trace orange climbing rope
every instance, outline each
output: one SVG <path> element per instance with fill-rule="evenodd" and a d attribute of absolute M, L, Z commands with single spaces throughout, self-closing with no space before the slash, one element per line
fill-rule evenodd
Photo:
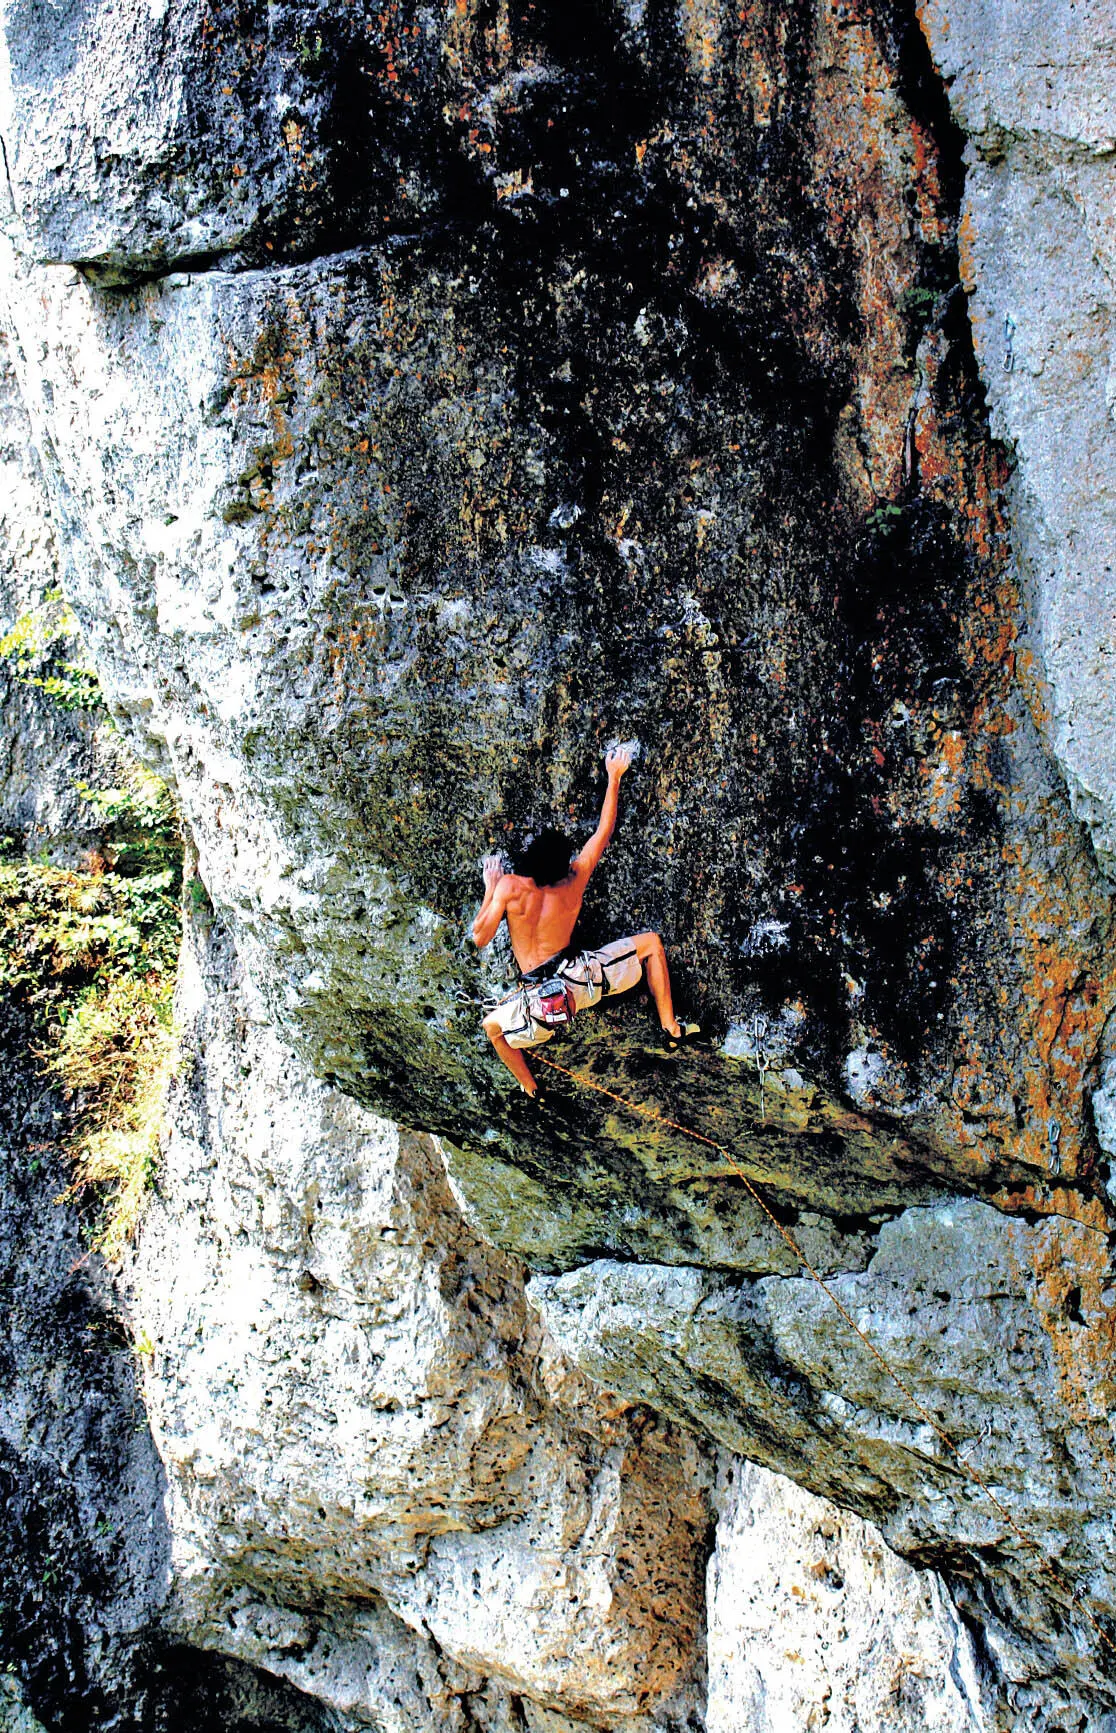
<path fill-rule="evenodd" d="M 966 1476 L 979 1488 L 1014 1535 L 1038 1555 L 1042 1565 L 1069 1593 L 1073 1604 L 1079 1607 L 1107 1649 L 1116 1655 L 1116 1642 L 1107 1634 L 1080 1597 L 1071 1579 L 1060 1564 L 1050 1558 L 1038 1541 L 1021 1527 L 981 1474 L 962 1454 L 958 1444 L 920 1401 L 877 1346 L 856 1323 L 837 1294 L 814 1267 L 791 1232 L 781 1224 L 755 1184 L 733 1158 L 724 1145 L 689 1126 L 672 1119 L 644 1103 L 635 1102 L 617 1092 L 550 1059 L 536 1050 L 532 1056 L 537 1062 L 567 1077 L 577 1085 L 606 1097 L 622 1107 L 716 1151 L 745 1186 L 747 1192 L 811 1278 L 822 1291 L 857 1338 L 960 1465 Z"/>

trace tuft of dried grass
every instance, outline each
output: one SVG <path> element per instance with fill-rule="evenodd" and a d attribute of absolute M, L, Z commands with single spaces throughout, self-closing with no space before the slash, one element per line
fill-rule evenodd
<path fill-rule="evenodd" d="M 120 1258 L 135 1231 L 155 1168 L 167 1090 L 177 1067 L 178 1042 L 171 1012 L 171 983 L 155 975 L 142 979 L 126 975 L 113 977 L 86 992 L 64 1023 L 54 1046 L 45 1057 L 47 1066 L 76 1107 L 76 1124 L 71 1146 L 74 1168 L 71 1196 L 94 1186 L 102 1193 L 102 1208 L 93 1243 L 110 1262 Z"/>

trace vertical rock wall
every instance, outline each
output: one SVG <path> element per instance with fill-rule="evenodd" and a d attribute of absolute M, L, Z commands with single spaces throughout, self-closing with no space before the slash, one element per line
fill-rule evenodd
<path fill-rule="evenodd" d="M 1105 3 L 1031 8 L 1007 0 L 927 0 L 921 19 L 967 144 L 961 266 L 994 430 L 1011 456 L 1014 544 L 1027 585 L 1033 628 L 1022 669 L 1032 704 L 1063 768 L 1077 815 L 1088 827 L 1105 871 L 1116 872 L 1116 795 L 1111 736 L 1116 697 L 1116 530 L 1113 326 L 1116 297 L 1116 25 Z"/>
<path fill-rule="evenodd" d="M 871 1527 L 797 1491 L 788 1497 L 785 1483 L 753 1465 L 722 1458 L 717 1483 L 719 1517 L 716 1548 L 709 1565 L 709 1666 L 708 1733 L 779 1733 L 786 1728 L 852 1733 L 859 1729 L 928 1729 L 935 1733 L 976 1733 L 990 1725 L 994 1711 L 975 1644 L 934 1574 L 916 1572 L 895 1557 Z"/>
<path fill-rule="evenodd" d="M 554 1729 L 562 1716 L 682 1724 L 695 1702 L 703 1482 L 669 1427 L 675 1421 L 855 1507 L 915 1561 L 945 1570 L 1020 1725 L 1072 1711 L 1100 1725 L 1111 1703 L 1111 1284 L 1107 1241 L 1114 1077 L 1106 651 L 1106 140 L 1103 31 L 976 6 L 871 4 L 407 7 L 200 6 L 10 10 L 3 129 L 11 206 L 5 283 L 15 358 L 73 594 L 119 716 L 175 779 L 224 948 L 190 1014 L 209 1045 L 179 1116 L 139 1269 L 155 1350 L 147 1385 L 175 1496 L 177 1630 L 277 1669 L 351 1717 L 427 1715 Z M 654 1125 L 565 1080 L 546 1119 L 515 1097 L 477 1028 L 502 969 L 461 950 L 478 854 L 556 816 L 590 822 L 604 741 L 637 733 L 647 746 L 584 936 L 655 926 L 715 1050 L 664 1063 L 631 1004 L 576 1031 L 563 1057 L 658 1117 Z M 843 1328 L 735 1174 L 662 1120 L 710 1126 L 997 1493 L 992 1505 Z M 520 1288 L 522 1263 L 579 1391 L 571 1414 Z M 359 1530 L 355 1486 L 409 1520 Z M 440 1289 L 463 1245 L 479 1311 Z M 674 1509 L 654 1528 L 647 1485 L 670 1474 Z M 747 1030 L 767 1018 L 769 1074 L 760 1085 Z M 914 1713 L 976 1713 L 944 1686 Z M 671 1617 L 648 1623 L 660 1553 Z M 457 1200 L 444 1190 L 425 1133 L 439 1135 Z M 622 1394 L 617 1412 L 579 1381 L 587 1371 Z M 250 1079 L 289 1108 L 274 1128 Z M 1066 317 L 1065 280 L 1089 281 Z"/>
<path fill-rule="evenodd" d="M 32 851 L 46 847 L 53 855 L 73 857 L 91 844 L 99 826 L 96 814 L 81 797 L 77 784 L 93 782 L 98 754 L 96 719 L 81 711 L 66 713 L 16 676 L 13 659 L 0 659 L 0 834 L 7 833 Z M 10 338 L 0 332 L 0 640 L 49 594 L 58 594 L 58 555 L 49 499 L 10 358 Z"/>
<path fill-rule="evenodd" d="M 89 1242 L 96 1205 L 67 1196 L 71 1172 L 65 1149 L 70 1110 L 42 1066 L 43 1033 L 18 992 L 6 989 L 0 1005 L 0 1061 L 5 1079 L 0 1118 L 0 1290 L 4 1294 L 0 1391 L 0 1724 L 7 1733 L 85 1733 L 100 1727 L 120 1733 L 175 1733 L 186 1721 L 198 1733 L 236 1728 L 239 1733 L 327 1733 L 326 1717 L 312 1701 L 246 1666 L 169 1644 L 159 1622 L 168 1592 L 170 1543 L 163 1502 L 167 1485 L 142 1402 L 135 1325 Z M 111 780 L 120 743 L 102 717 L 65 708 L 0 665 L 0 823 L 13 850 L 75 865 L 90 847 L 105 846 L 100 817 L 74 785 Z M 57 546 L 23 407 L 7 364 L 0 370 L 0 620 L 5 630 L 58 587 Z"/>

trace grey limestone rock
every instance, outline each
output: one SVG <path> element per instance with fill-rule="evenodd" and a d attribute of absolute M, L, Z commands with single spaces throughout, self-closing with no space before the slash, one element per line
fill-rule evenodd
<path fill-rule="evenodd" d="M 855 1335 L 828 1296 L 803 1278 L 767 1277 L 744 1283 L 693 1269 L 598 1263 L 560 1277 L 535 1276 L 529 1291 L 560 1345 L 593 1375 L 714 1437 L 720 1444 L 855 1509 L 874 1514 L 887 1541 L 905 1556 L 943 1568 L 958 1603 L 981 1623 L 1018 1716 L 1043 1703 L 1046 1688 L 1095 1694 L 1093 1713 L 1102 1713 L 1107 1693 L 1104 1652 L 1082 1667 L 1090 1636 L 1075 1620 L 1075 1582 L 1093 1618 L 1110 1604 L 1111 1511 L 1106 1491 L 1112 1424 L 1108 1383 L 1093 1383 L 1093 1358 L 1105 1364 L 1115 1293 L 1107 1278 L 1104 1247 L 1078 1225 L 1051 1221 L 1033 1229 L 975 1202 L 908 1212 L 882 1229 L 876 1255 L 864 1273 L 829 1277 L 829 1286 L 853 1322 L 885 1356 L 905 1390 Z M 950 1549 L 957 1544 L 1001 1554 L 994 1585 L 950 1569 Z M 1087 1261 L 1097 1273 L 1086 1297 L 1068 1282 Z M 1029 1632 L 1030 1654 L 1018 1640 Z"/>
<path fill-rule="evenodd" d="M 137 1322 L 150 1346 L 144 1396 L 169 1479 L 174 1571 L 166 1627 L 192 1643 L 221 1650 L 280 1674 L 361 1726 L 470 1728 L 469 1698 L 491 1686 L 576 1717 L 650 1733 L 649 1715 L 689 1683 L 698 1661 L 704 1535 L 708 1525 L 700 1455 L 693 1441 L 648 1413 L 599 1393 L 547 1342 L 523 1296 L 523 1270 L 476 1238 L 461 1220 L 432 1144 L 374 1117 L 311 1077 L 269 1029 L 253 1021 L 220 929 L 201 927 L 185 968 L 179 1002 L 190 1063 L 134 1276 Z"/>
<path fill-rule="evenodd" d="M 4 1733 L 43 1733 L 41 1725 L 26 1706 L 18 1686 L 14 1680 L 6 1680 L 0 1687 L 0 1726 Z"/>
<path fill-rule="evenodd" d="M 607 1386 L 845 1502 L 954 1585 L 1017 1719 L 1109 1712 L 1111 1356 L 1105 1037 L 1116 994 L 1110 883 L 1109 478 L 1108 26 L 1099 7 L 1031 16 L 993 4 L 885 5 L 461 5 L 119 8 L 8 9 L 6 320 L 70 594 L 121 722 L 175 781 L 248 1033 L 215 988 L 212 1052 L 182 1103 L 136 1289 L 158 1343 L 148 1390 L 173 1489 L 178 1629 L 216 1631 L 235 1583 L 300 1619 L 283 1669 L 355 1716 L 372 1712 L 353 1681 L 377 1643 L 384 1684 L 421 1652 L 419 1702 L 522 1691 L 529 1721 L 642 1716 L 641 1691 L 686 1689 L 700 1604 L 677 1588 L 695 1560 L 695 1488 L 665 1420 L 606 1414 L 583 1380 L 565 1408 L 519 1285 L 522 1260 L 559 1342 Z M 519 1098 L 479 1032 L 482 1003 L 507 988 L 506 958 L 468 951 L 479 856 L 554 818 L 591 823 L 606 740 L 644 743 L 582 934 L 663 931 L 680 997 L 713 1036 L 706 1051 L 663 1057 L 640 1004 L 616 1005 L 572 1033 L 543 1111 Z M 1046 1570 L 911 1415 L 797 1264 L 782 1225 L 803 1248 L 1066 1575 Z M 686 1548 L 642 1526 L 641 1472 L 674 1473 Z M 657 1548 L 681 1613 L 649 1634 L 644 1591 Z M 290 1113 L 281 1127 L 229 1079 L 242 1051 Z M 453 1243 L 487 1298 L 473 1311 L 440 1293 Z M 779 1059 L 761 1078 L 744 1031 L 764 1016 Z M 536 1509 L 523 1488 L 536 1460 L 549 1498 Z M 296 1604 L 301 1570 L 316 1569 L 313 1608 Z"/>
<path fill-rule="evenodd" d="M 985 1672 L 973 1638 L 935 1572 L 914 1570 L 890 1551 L 877 1530 L 756 1466 L 725 1457 L 718 1466 L 718 1539 L 709 1566 L 709 1733 L 779 1733 L 790 1727 L 852 1733 L 864 1728 L 886 1728 L 897 1733 L 983 1733 L 996 1711 L 987 1694 Z"/>
<path fill-rule="evenodd" d="M 1111 10 L 1105 3 L 1028 8 L 1002 0 L 933 0 L 919 13 L 967 140 L 962 262 L 978 359 L 988 392 L 994 430 L 1014 456 L 1012 499 L 1016 551 L 1030 591 L 1033 625 L 1028 676 L 1034 707 L 1064 769 L 1077 815 L 1087 824 L 1105 871 L 1116 872 L 1116 802 L 1111 741 L 1116 692 L 1113 590 L 1116 538 L 1113 322 L 1116 299 L 1116 248 L 1111 215 L 1116 185 L 1116 31 Z"/>
<path fill-rule="evenodd" d="M 100 831 L 100 819 L 80 794 L 79 783 L 92 783 L 112 750 L 106 732 L 88 712 L 63 710 L 16 676 L 11 660 L 0 661 L 0 833 L 11 834 L 28 853 L 47 848 L 53 857 L 73 859 L 92 844 Z M 58 595 L 58 555 L 49 500 L 9 355 L 7 334 L 0 336 L 0 639 L 49 595 Z"/>

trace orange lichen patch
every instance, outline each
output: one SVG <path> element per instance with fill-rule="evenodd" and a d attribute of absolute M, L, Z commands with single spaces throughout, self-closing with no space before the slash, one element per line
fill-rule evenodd
<path fill-rule="evenodd" d="M 696 76 L 707 82 L 711 80 L 721 56 L 721 18 L 718 0 L 683 0 L 681 11 L 682 29 L 691 68 Z"/>
<path fill-rule="evenodd" d="M 443 45 L 443 53 L 452 68 L 461 73 L 471 56 L 477 17 L 480 7 L 480 0 L 455 0 Z"/>
<path fill-rule="evenodd" d="M 924 240 L 933 244 L 939 244 L 945 239 L 946 229 L 943 212 L 938 153 L 935 143 L 923 127 L 912 118 L 911 133 L 914 144 L 913 181 L 920 226 Z"/>
<path fill-rule="evenodd" d="M 943 369 L 951 344 L 931 321 L 922 338 L 912 367 L 911 345 L 930 309 L 918 284 L 926 244 L 940 245 L 949 231 L 949 212 L 943 204 L 938 151 L 932 134 L 908 112 L 862 7 L 835 1 L 819 8 L 811 73 L 816 92 L 812 192 L 834 243 L 854 267 L 861 318 L 853 394 L 840 423 L 835 452 L 843 474 L 866 506 L 897 497 L 901 489 L 916 483 L 923 493 L 936 494 L 960 523 L 971 546 L 985 558 L 996 559 L 995 461 L 973 433 L 954 367 Z"/>
<path fill-rule="evenodd" d="M 963 773 L 968 738 L 958 730 L 951 730 L 939 734 L 937 743 L 940 756 L 935 764 L 924 763 L 921 768 L 929 783 L 927 798 L 927 813 L 930 824 L 936 829 L 944 828 L 959 815 L 963 788 Z"/>
<path fill-rule="evenodd" d="M 935 494 L 952 507 L 960 507 L 962 525 L 966 522 L 966 503 L 975 489 L 980 490 L 972 472 L 981 462 L 980 449 L 973 450 L 974 441 L 956 437 L 957 418 L 950 413 L 951 374 L 943 367 L 950 354 L 950 344 L 942 331 L 930 333 L 919 345 L 917 363 L 920 374 L 909 431 L 908 471 L 924 491 Z"/>
<path fill-rule="evenodd" d="M 494 19 L 486 0 L 454 0 L 453 12 L 448 22 L 443 48 L 444 56 L 455 73 L 464 78 L 497 76 L 506 69 L 513 51 L 508 0 L 500 0 Z"/>
<path fill-rule="evenodd" d="M 977 274 L 975 255 L 976 239 L 971 210 L 967 208 L 964 213 L 960 222 L 958 231 L 959 273 L 962 285 L 967 293 L 972 294 L 976 288 Z"/>
<path fill-rule="evenodd" d="M 934 28 L 942 38 L 948 40 L 951 34 L 951 22 L 948 10 L 938 6 L 934 14 Z M 928 15 L 930 10 L 927 0 L 917 0 L 915 14 L 920 28 L 928 41 L 932 40 L 930 23 Z"/>
<path fill-rule="evenodd" d="M 731 261 L 719 256 L 715 256 L 703 263 L 697 286 L 699 294 L 715 297 L 736 286 L 738 274 L 735 264 Z"/>
<path fill-rule="evenodd" d="M 858 427 L 860 442 L 866 456 L 872 498 L 877 501 L 893 501 L 900 492 L 904 479 L 904 426 L 910 395 L 910 384 L 900 375 L 886 374 L 881 379 L 871 367 L 866 367 L 859 376 L 855 401 L 859 410 Z"/>
<path fill-rule="evenodd" d="M 534 190 L 532 172 L 528 169 L 518 168 L 495 177 L 495 187 L 498 200 L 511 199 L 531 194 Z"/>
<path fill-rule="evenodd" d="M 1003 848 L 1008 933 L 1018 972 L 1003 984 L 1009 989 L 1012 1032 L 1026 1058 L 1014 1085 L 1017 1123 L 1011 1130 L 1014 1153 L 1041 1169 L 1049 1169 L 1052 1157 L 1051 1123 L 1063 1173 L 1079 1174 L 1086 1150 L 1082 1100 L 1083 1080 L 1099 1044 L 1104 1024 L 1116 1003 L 1116 955 L 1096 920 L 1075 919 L 1076 912 L 1091 907 L 1084 849 L 1061 800 L 1052 796 L 1042 802 L 1029 801 L 1028 816 L 1033 826 L 1027 841 L 1010 839 Z"/>
<path fill-rule="evenodd" d="M 940 421 L 931 403 L 926 398 L 917 411 L 911 434 L 913 451 L 908 455 L 908 466 L 912 471 L 917 461 L 917 478 L 925 492 L 947 496 L 955 485 L 958 465 L 957 455 L 942 439 Z"/>
<path fill-rule="evenodd" d="M 988 663 L 999 666 L 1007 663 L 1017 637 L 1017 621 L 1013 614 L 993 603 L 981 604 L 981 611 L 994 630 L 980 643 L 980 653 Z"/>
<path fill-rule="evenodd" d="M 999 707 L 997 688 L 1010 682 L 1013 656 L 1001 624 L 1015 591 L 1004 582 L 989 589 L 996 605 L 991 612 L 974 608 L 971 655 L 986 692 L 974 711 L 963 763 L 970 785 L 992 791 L 1005 816 L 1006 833 L 998 863 L 977 858 L 977 908 L 994 885 L 994 898 L 983 918 L 973 914 L 973 869 L 962 854 L 943 878 L 943 891 L 966 909 L 978 945 L 972 957 L 958 964 L 955 1004 L 980 1008 L 975 1017 L 963 1009 L 958 1015 L 949 1093 L 951 1107 L 941 1123 L 952 1141 L 974 1159 L 1024 1161 L 1042 1173 L 1087 1178 L 1092 1138 L 1083 1108 L 1083 1086 L 1106 1020 L 1116 1002 L 1116 957 L 1097 912 L 1090 862 L 1061 794 L 1025 798 L 1004 777 L 1004 758 L 993 753 L 994 738 L 1008 736 L 1018 721 Z M 1023 1193 L 1004 1193 L 1001 1207 L 1051 1211 L 1100 1222 L 1094 1205 L 1070 1201 L 1068 1189 L 1064 1198 L 1044 1203 Z M 992 979 L 980 961 L 985 945 L 995 971 Z M 938 752 L 945 737 L 933 735 Z"/>
<path fill-rule="evenodd" d="M 852 263 L 857 280 L 862 332 L 854 354 L 857 442 L 875 499 L 894 498 L 905 482 L 906 436 L 919 380 L 907 363 L 908 319 L 902 311 L 902 294 L 917 277 L 922 233 L 909 225 L 908 206 L 931 200 L 931 142 L 916 130 L 868 23 L 835 0 L 819 7 L 812 72 L 816 93 L 812 195 L 825 214 L 831 239 Z M 855 457 L 849 480 L 859 491 L 862 485 Z"/>
<path fill-rule="evenodd" d="M 1046 728 L 1052 720 L 1052 693 L 1038 657 L 1032 649 L 1026 646 L 1019 646 L 1015 659 L 1017 676 L 1031 714 L 1040 730 Z"/>
<path fill-rule="evenodd" d="M 780 117 L 788 91 L 787 42 L 787 19 L 782 10 L 749 1 L 738 7 L 735 53 L 732 73 L 742 106 L 749 111 L 753 126 L 765 128 Z"/>
<path fill-rule="evenodd" d="M 1036 1184 L 1004 1187 L 990 1194 L 989 1201 L 1006 1212 L 1035 1214 L 1050 1217 L 1060 1217 L 1107 1235 L 1109 1228 L 1107 1213 L 1099 1199 L 1085 1196 L 1071 1188 Z"/>
<path fill-rule="evenodd" d="M 1053 1220 L 1030 1239 L 1031 1278 L 1021 1271 L 1051 1349 L 1062 1401 L 1073 1418 L 1085 1425 L 1100 1418 L 1105 1424 L 1102 1431 L 1093 1435 L 1110 1467 L 1114 1461 L 1112 1439 L 1106 1420 L 1112 1401 L 1112 1372 L 1116 1343 L 1116 1306 L 1105 1304 L 1108 1269 L 1107 1238 Z"/>

